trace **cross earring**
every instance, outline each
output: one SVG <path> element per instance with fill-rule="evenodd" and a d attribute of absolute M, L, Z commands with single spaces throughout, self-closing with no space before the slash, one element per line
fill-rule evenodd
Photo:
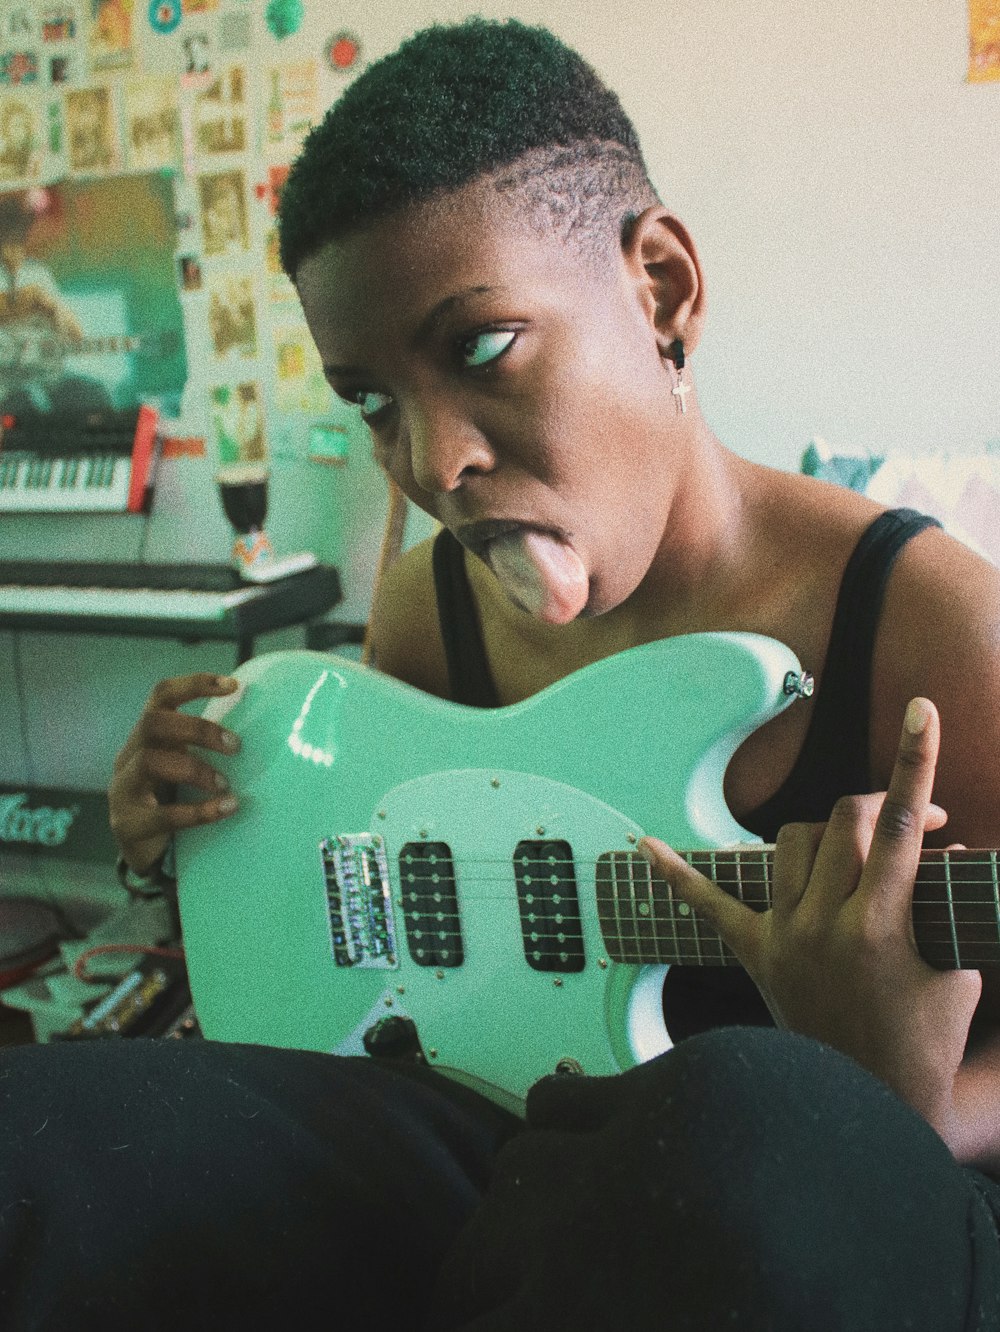
<path fill-rule="evenodd" d="M 686 414 L 686 396 L 692 389 L 692 385 L 684 380 L 685 357 L 683 343 L 679 338 L 670 345 L 668 353 L 675 367 L 677 378 L 677 384 L 672 390 L 672 395 L 676 397 L 680 414 Z"/>

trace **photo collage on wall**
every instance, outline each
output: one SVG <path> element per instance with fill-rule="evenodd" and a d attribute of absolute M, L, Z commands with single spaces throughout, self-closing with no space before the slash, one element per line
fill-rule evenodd
<path fill-rule="evenodd" d="M 346 433 L 342 410 L 326 384 L 295 294 L 279 262 L 276 216 L 281 186 L 307 131 L 362 65 L 360 41 L 350 32 L 334 31 L 314 49 L 298 37 L 305 11 L 299 0 L 8 0 L 0 13 L 0 409 L 43 411 L 101 402 L 123 407 L 150 400 L 159 407 L 167 428 L 166 453 L 206 454 L 221 463 L 265 463 L 271 455 L 311 453 L 342 461 Z"/>

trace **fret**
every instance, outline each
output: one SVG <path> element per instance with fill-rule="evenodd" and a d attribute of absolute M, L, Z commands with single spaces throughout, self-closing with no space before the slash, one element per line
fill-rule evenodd
<path fill-rule="evenodd" d="M 708 854 L 707 864 L 701 870 L 731 896 L 739 898 L 743 892 L 741 859 L 739 855 L 727 851 L 721 852 L 713 851 Z M 711 930 L 711 942 L 718 957 L 706 956 L 706 960 L 709 964 L 727 966 L 736 964 L 735 955 L 716 932 Z M 707 932 L 709 928 L 702 923 L 703 932 Z"/>
<path fill-rule="evenodd" d="M 630 942 L 634 951 L 634 959 L 638 961 L 641 957 L 638 933 L 638 921 L 631 873 L 626 873 L 627 898 L 624 905 L 631 935 Z M 621 911 L 622 903 L 622 895 L 620 891 L 623 870 L 630 870 L 627 855 L 623 858 L 623 853 L 615 852 L 613 861 L 616 895 Z"/>
<path fill-rule="evenodd" d="M 692 910 L 689 916 L 684 913 L 691 925 L 691 939 L 694 945 L 695 955 L 692 960 L 695 965 L 701 966 L 706 965 L 706 959 L 703 952 L 702 943 L 701 926 L 705 924 L 706 932 L 710 929 Z M 711 853 L 705 852 L 693 852 L 687 857 L 689 864 L 707 877 L 711 877 L 712 861 Z"/>
<path fill-rule="evenodd" d="M 943 862 L 945 873 L 946 895 L 954 962 L 956 967 L 960 967 L 961 963 L 955 917 L 953 885 L 951 875 L 951 860 L 949 851 L 944 851 L 943 856 Z"/>
<path fill-rule="evenodd" d="M 641 900 L 637 897 L 635 873 L 640 858 L 633 854 L 627 852 L 623 853 L 628 865 L 628 875 L 631 899 L 635 908 L 637 927 L 636 932 L 639 943 L 640 954 L 648 960 L 651 955 L 657 963 L 663 960 L 660 954 L 656 922 L 656 913 L 652 895 L 651 875 L 647 872 L 642 877 L 642 885 L 645 890 Z"/>
<path fill-rule="evenodd" d="M 701 965 L 701 942 L 694 913 L 685 902 L 675 895 L 671 884 L 668 891 L 669 901 L 669 908 L 676 923 L 676 930 L 678 938 L 678 947 L 677 960 L 696 965 Z M 695 868 L 700 868 L 697 864 L 697 856 L 702 853 L 690 852 L 685 855 L 685 859 Z"/>
<path fill-rule="evenodd" d="M 652 932 L 651 939 L 655 953 L 655 960 L 659 963 L 669 961 L 669 951 L 665 956 L 660 931 L 663 923 L 662 914 L 657 909 L 654 893 L 653 879 L 650 865 L 643 861 L 642 870 L 642 883 L 645 895 L 643 905 L 649 916 Z M 630 855 L 630 861 L 634 872 L 639 863 L 639 859 L 634 855 Z"/>
<path fill-rule="evenodd" d="M 720 879 L 720 866 L 715 852 L 712 851 L 709 858 L 710 870 L 709 877 L 721 887 L 725 886 Z M 721 937 L 716 934 L 716 942 L 718 949 L 720 966 L 726 963 L 725 946 Z M 731 857 L 725 862 L 728 868 L 735 863 Z"/>
<path fill-rule="evenodd" d="M 611 853 L 610 861 L 611 877 L 613 888 L 612 899 L 614 904 L 615 914 L 616 936 L 618 941 L 619 955 L 622 961 L 637 962 L 641 960 L 638 955 L 637 941 L 632 930 L 628 935 L 623 929 L 622 906 L 621 895 L 619 891 L 618 864 L 618 853 Z"/>
<path fill-rule="evenodd" d="M 675 961 L 683 956 L 681 937 L 678 922 L 684 920 L 678 913 L 672 887 L 669 882 L 660 878 L 654 878 L 651 873 L 651 882 L 659 890 L 660 902 L 658 917 L 667 921 L 670 933 L 669 947 L 662 961 Z"/>

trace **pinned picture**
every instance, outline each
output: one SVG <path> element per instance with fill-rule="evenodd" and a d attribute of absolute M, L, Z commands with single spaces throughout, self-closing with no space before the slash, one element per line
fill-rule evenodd
<path fill-rule="evenodd" d="M 981 82 L 1000 81 L 1000 0 L 969 0 L 970 20 L 970 52 L 968 82 Z"/>
<path fill-rule="evenodd" d="M 273 332 L 276 364 L 276 406 L 281 413 L 304 412 L 311 415 L 320 415 L 330 411 L 334 396 L 324 376 L 320 357 L 304 324 L 298 323 L 275 328 Z"/>
<path fill-rule="evenodd" d="M 177 88 L 176 81 L 168 77 L 147 76 L 141 79 L 130 79 L 125 85 L 125 115 L 129 165 L 134 169 L 147 170 L 172 167 L 178 159 L 180 148 L 180 133 Z"/>
<path fill-rule="evenodd" d="M 30 50 L 17 49 L 0 52 L 0 85 L 13 86 L 18 87 L 22 85 L 38 83 L 39 77 L 39 60 L 37 54 Z"/>
<path fill-rule="evenodd" d="M 76 7 L 70 3 L 49 5 L 41 10 L 41 30 L 43 43 L 58 43 L 72 41 L 77 35 L 78 28 Z"/>
<path fill-rule="evenodd" d="M 217 386 L 210 391 L 211 413 L 219 464 L 265 462 L 268 456 L 264 427 L 261 389 L 258 383 L 250 381 L 234 385 L 224 384 Z"/>
<path fill-rule="evenodd" d="M 15 42 L 33 42 L 39 33 L 36 14 L 32 5 L 28 3 L 6 5 L 3 12 L 3 23 L 0 29 L 0 35 Z"/>
<path fill-rule="evenodd" d="M 194 106 L 195 116 L 195 140 L 197 152 L 206 156 L 245 151 L 247 144 L 245 89 L 245 69 L 239 65 L 233 65 L 219 73 L 207 87 L 197 93 Z"/>
<path fill-rule="evenodd" d="M 48 68 L 49 83 L 55 87 L 73 80 L 76 76 L 77 62 L 75 55 L 61 55 L 50 57 Z"/>
<path fill-rule="evenodd" d="M 67 91 L 65 101 L 66 141 L 70 172 L 81 174 L 94 174 L 121 170 L 121 152 L 111 90 L 104 85 Z"/>
<path fill-rule="evenodd" d="M 280 258 L 279 239 L 276 224 L 268 228 L 265 238 L 265 260 L 268 282 L 268 296 L 271 302 L 278 303 L 297 300 L 295 288 L 283 269 Z"/>
<path fill-rule="evenodd" d="M 200 291 L 202 287 L 202 274 L 201 267 L 196 257 L 192 255 L 184 255 L 179 258 L 179 266 L 182 291 L 187 292 L 193 292 Z"/>
<path fill-rule="evenodd" d="M 244 172 L 238 170 L 198 176 L 197 182 L 205 256 L 213 257 L 245 252 L 249 247 L 249 240 Z"/>
<path fill-rule="evenodd" d="M 266 143 L 270 157 L 289 159 L 295 155 L 307 133 L 318 117 L 318 62 L 313 59 L 287 63 L 272 67 L 267 74 Z"/>
<path fill-rule="evenodd" d="M 94 71 L 129 68 L 133 62 L 133 32 L 134 0 L 90 0 L 91 9 L 87 40 L 87 46 L 91 66 Z"/>
<path fill-rule="evenodd" d="M 26 93 L 0 93 L 0 186 L 37 181 L 40 169 L 42 140 L 38 105 Z"/>
<path fill-rule="evenodd" d="M 207 283 L 209 298 L 208 321 L 215 356 L 217 360 L 254 357 L 257 353 L 257 331 L 252 279 L 248 276 L 223 273 L 212 276 Z"/>

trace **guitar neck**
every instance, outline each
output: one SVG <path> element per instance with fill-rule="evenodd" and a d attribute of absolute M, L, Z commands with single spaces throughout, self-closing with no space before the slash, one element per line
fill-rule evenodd
<path fill-rule="evenodd" d="M 606 852 L 598 858 L 596 880 L 597 908 L 602 934 L 612 960 L 628 963 L 663 963 L 708 966 L 740 965 L 737 958 L 710 925 L 675 894 L 670 884 L 652 872 L 649 862 L 634 852 Z M 1000 893 L 997 851 L 964 850 L 925 850 L 921 855 L 914 891 L 912 915 L 914 937 L 921 956 L 935 969 L 973 969 L 1000 965 Z M 757 846 L 733 850 L 684 852 L 684 859 L 725 891 L 759 912 L 770 908 L 774 847 Z"/>

